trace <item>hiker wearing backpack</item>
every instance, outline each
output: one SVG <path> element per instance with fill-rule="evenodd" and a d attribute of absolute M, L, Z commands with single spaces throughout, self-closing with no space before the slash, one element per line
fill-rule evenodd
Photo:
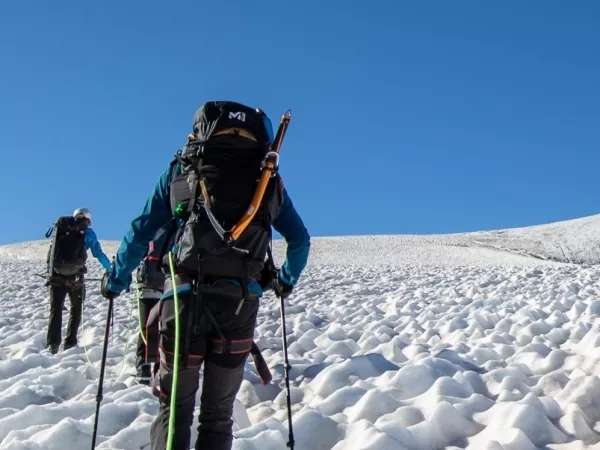
<path fill-rule="evenodd" d="M 46 342 L 48 350 L 53 354 L 57 354 L 62 338 L 62 313 L 65 297 L 69 296 L 71 306 L 69 320 L 64 345 L 64 351 L 77 345 L 77 334 L 81 322 L 82 308 L 85 297 L 84 275 L 87 271 L 86 265 L 88 248 L 106 270 L 111 268 L 110 260 L 104 253 L 94 231 L 91 227 L 91 212 L 86 208 L 77 208 L 72 215 L 58 218 L 54 226 L 50 228 L 46 234 L 47 239 L 53 234 L 53 239 L 47 255 L 47 263 L 48 283 L 50 294 L 50 314 Z"/>
<path fill-rule="evenodd" d="M 148 319 L 151 311 L 156 305 L 163 294 L 165 275 L 162 269 L 161 257 L 165 254 L 167 246 L 172 236 L 172 227 L 162 227 L 148 246 L 147 253 L 138 267 L 136 273 L 134 286 L 138 300 L 138 309 L 140 328 L 136 353 L 136 376 L 139 384 L 151 385 L 151 367 L 155 359 L 155 350 L 158 330 L 155 322 L 149 325 L 152 329 L 148 330 Z"/>
<path fill-rule="evenodd" d="M 112 270 L 103 277 L 101 294 L 111 300 L 128 287 L 131 273 L 144 255 L 145 249 L 157 230 L 175 218 L 179 227 L 173 245 L 163 261 L 169 273 L 165 281 L 164 294 L 160 302 L 160 331 L 158 372 L 155 381 L 160 401 L 159 413 L 151 428 L 151 450 L 188 449 L 200 369 L 203 367 L 203 381 L 196 449 L 211 450 L 231 449 L 232 443 L 232 416 L 234 400 L 243 379 L 245 362 L 251 350 L 262 289 L 260 279 L 284 298 L 291 293 L 306 265 L 310 246 L 310 237 L 277 172 L 278 158 L 272 147 L 278 150 L 280 132 L 274 137 L 270 120 L 262 111 L 233 102 L 207 102 L 195 113 L 193 131 L 183 149 L 160 178 L 139 216 L 134 219 L 119 248 Z M 270 252 L 272 226 L 287 242 L 286 261 L 277 272 L 264 260 Z M 171 396 L 175 397 L 175 409 L 170 411 Z M 178 376 L 176 385 L 173 376 L 176 364 Z M 172 429 L 172 446 L 166 446 Z M 180 358 L 174 358 L 177 344 Z"/>

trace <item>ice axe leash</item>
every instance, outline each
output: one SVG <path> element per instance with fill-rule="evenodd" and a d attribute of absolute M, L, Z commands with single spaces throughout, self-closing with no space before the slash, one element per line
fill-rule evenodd
<path fill-rule="evenodd" d="M 104 344 L 100 372 L 99 382 L 96 400 L 96 407 L 94 425 L 91 450 L 94 450 L 96 442 L 98 426 L 100 405 L 103 397 L 103 385 L 107 354 L 111 322 L 113 310 L 114 299 L 110 297 L 106 324 L 105 329 Z"/>

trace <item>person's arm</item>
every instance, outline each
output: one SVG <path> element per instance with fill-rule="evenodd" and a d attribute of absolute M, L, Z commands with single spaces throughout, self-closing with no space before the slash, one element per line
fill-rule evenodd
<path fill-rule="evenodd" d="M 131 274 L 139 264 L 147 251 L 148 245 L 160 228 L 173 218 L 170 205 L 169 188 L 172 168 L 170 165 L 157 182 L 151 195 L 147 200 L 140 214 L 132 221 L 129 229 L 123 239 L 117 252 L 114 265 L 108 279 L 108 289 L 112 292 L 118 294 L 128 287 L 131 280 Z"/>
<path fill-rule="evenodd" d="M 290 197 L 285 189 L 283 189 L 283 201 L 279 213 L 273 222 L 273 228 L 286 239 L 287 246 L 286 259 L 280 270 L 280 276 L 282 281 L 290 286 L 294 286 L 298 280 L 307 263 L 310 249 L 310 237 L 301 218 L 295 208 Z"/>
<path fill-rule="evenodd" d="M 92 254 L 101 264 L 105 270 L 110 270 L 111 266 L 110 260 L 103 251 L 99 242 L 96 234 L 92 228 L 86 228 L 84 238 L 86 249 L 90 249 Z"/>

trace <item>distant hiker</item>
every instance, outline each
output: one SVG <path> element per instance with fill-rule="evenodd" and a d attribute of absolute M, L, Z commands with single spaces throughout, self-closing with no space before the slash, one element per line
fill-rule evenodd
<path fill-rule="evenodd" d="M 135 286 L 138 299 L 138 308 L 140 327 L 136 356 L 137 381 L 141 384 L 151 385 L 151 366 L 155 359 L 157 342 L 152 341 L 157 338 L 158 330 L 147 330 L 147 324 L 150 313 L 163 294 L 165 278 L 162 268 L 161 258 L 166 252 L 166 248 L 169 243 L 171 227 L 162 227 L 148 246 L 147 253 L 136 271 Z"/>
<path fill-rule="evenodd" d="M 174 218 L 178 226 L 174 244 L 164 259 L 165 271 L 173 270 L 175 277 L 167 276 L 160 306 L 160 353 L 158 374 L 154 381 L 159 392 L 160 411 L 151 428 L 151 450 L 165 450 L 172 425 L 172 449 L 188 449 L 200 369 L 204 363 L 203 384 L 196 449 L 211 450 L 231 449 L 233 404 L 243 378 L 244 366 L 251 348 L 262 290 L 259 279 L 285 297 L 291 293 L 307 262 L 310 244 L 310 237 L 277 172 L 278 158 L 271 148 L 275 140 L 270 120 L 262 111 L 232 102 L 206 102 L 197 112 L 193 121 L 193 131 L 184 147 L 160 178 L 139 216 L 134 219 L 120 246 L 112 269 L 103 279 L 101 290 L 103 297 L 114 298 L 129 286 L 131 273 L 142 258 L 148 244 L 158 230 Z M 287 242 L 286 260 L 277 274 L 272 271 L 272 257 L 266 265 L 265 258 L 270 252 L 272 226 Z M 177 325 L 179 329 L 180 358 L 174 359 Z M 179 364 L 178 383 L 173 387 L 174 364 Z M 176 398 L 176 408 L 170 417 L 171 394 Z"/>
<path fill-rule="evenodd" d="M 46 234 L 47 239 L 53 234 L 53 238 L 47 256 L 47 264 L 48 282 L 50 294 L 50 315 L 46 341 L 47 348 L 53 354 L 57 353 L 62 339 L 62 312 L 65 299 L 68 293 L 70 299 L 71 307 L 67 333 L 64 345 L 65 350 L 77 345 L 77 334 L 81 322 L 82 310 L 85 294 L 84 274 L 86 273 L 87 249 L 91 250 L 92 254 L 102 265 L 108 271 L 111 267 L 110 260 L 103 252 L 100 244 L 95 233 L 91 227 L 91 212 L 85 208 L 77 208 L 72 215 L 58 218 L 54 226 L 50 228 Z"/>

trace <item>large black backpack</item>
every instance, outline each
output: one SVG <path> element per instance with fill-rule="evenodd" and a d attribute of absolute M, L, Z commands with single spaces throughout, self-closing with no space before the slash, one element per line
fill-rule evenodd
<path fill-rule="evenodd" d="M 253 218 L 236 239 L 232 238 L 231 230 L 248 211 L 256 192 L 266 156 L 272 157 L 270 133 L 265 125 L 265 115 L 259 110 L 234 102 L 215 102 L 206 102 L 198 111 L 194 119 L 193 132 L 188 138 L 188 142 L 176 158 L 180 172 L 171 183 L 171 205 L 174 216 L 185 222 L 177 234 L 174 250 L 177 267 L 187 272 L 196 273 L 199 277 L 251 279 L 259 280 L 271 239 L 271 225 L 279 210 L 282 200 L 282 183 L 275 169 L 272 173 L 260 204 Z"/>
<path fill-rule="evenodd" d="M 52 242 L 49 251 L 47 260 L 49 265 L 49 275 L 58 274 L 58 275 L 69 276 L 84 273 L 86 269 L 87 251 L 85 245 L 85 232 L 87 225 L 85 218 L 77 219 L 70 216 L 58 217 L 53 229 L 52 227 L 45 236 L 48 237 L 53 233 Z"/>

